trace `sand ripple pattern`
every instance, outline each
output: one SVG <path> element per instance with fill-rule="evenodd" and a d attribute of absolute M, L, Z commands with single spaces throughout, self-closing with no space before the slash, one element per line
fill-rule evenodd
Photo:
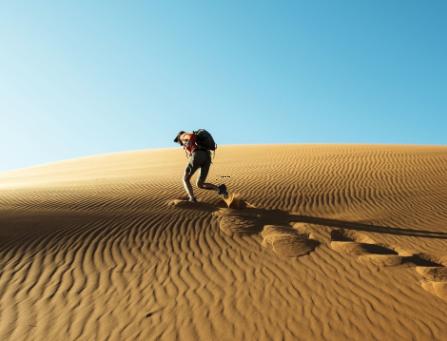
<path fill-rule="evenodd" d="M 224 146 L 219 149 L 209 176 L 211 182 L 224 182 L 253 206 L 228 209 L 212 192 L 197 192 L 200 204 L 189 205 L 180 200 L 184 195 L 180 180 L 186 160 L 180 150 L 146 151 L 84 158 L 0 175 L 0 340 L 288 340 L 345 339 L 380 340 L 421 339 L 440 340 L 447 335 L 446 312 L 447 188 L 447 147 L 340 145 L 285 145 L 281 146 Z"/>

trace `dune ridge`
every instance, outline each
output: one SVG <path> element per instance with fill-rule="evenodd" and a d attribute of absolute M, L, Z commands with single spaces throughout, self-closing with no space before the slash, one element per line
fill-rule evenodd
<path fill-rule="evenodd" d="M 196 190 L 200 203 L 186 204 L 180 179 L 186 162 L 182 150 L 163 150 L 132 152 L 85 158 L 0 174 L 0 340 L 80 339 L 85 340 L 181 340 L 358 339 L 373 340 L 424 339 L 441 340 L 447 333 L 445 314 L 447 307 L 447 147 L 368 145 L 264 145 L 260 146 L 223 146 L 218 149 L 209 177 L 211 182 L 225 182 L 232 193 L 239 193 L 237 204 L 230 207 L 213 193 Z"/>

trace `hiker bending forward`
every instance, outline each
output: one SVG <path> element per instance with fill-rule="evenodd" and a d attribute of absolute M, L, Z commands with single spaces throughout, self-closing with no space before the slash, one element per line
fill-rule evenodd
<path fill-rule="evenodd" d="M 197 180 L 197 186 L 202 189 L 217 191 L 219 195 L 227 196 L 226 186 L 223 184 L 218 186 L 211 183 L 205 182 L 211 163 L 211 150 L 215 150 L 216 146 L 210 134 L 202 129 L 197 131 L 191 132 L 180 131 L 174 140 L 174 142 L 179 143 L 184 149 L 189 159 L 183 177 L 183 184 L 186 191 L 191 202 L 195 202 L 197 201 L 194 195 L 190 180 L 194 173 L 200 168 L 200 174 Z"/>

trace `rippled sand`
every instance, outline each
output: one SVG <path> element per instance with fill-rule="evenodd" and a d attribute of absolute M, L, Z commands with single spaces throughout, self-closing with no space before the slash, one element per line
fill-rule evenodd
<path fill-rule="evenodd" d="M 171 149 L 113 154 L 73 160 L 0 174 L 0 340 L 268 340 L 272 339 L 333 340 L 360 339 L 400 340 L 405 339 L 442 340 L 447 334 L 447 147 L 357 145 L 265 145 L 261 146 L 226 146 L 218 148 L 208 181 L 226 183 L 235 198 L 226 203 L 211 192 L 196 190 L 199 204 L 185 202 L 181 179 L 186 160 L 181 150 Z"/>

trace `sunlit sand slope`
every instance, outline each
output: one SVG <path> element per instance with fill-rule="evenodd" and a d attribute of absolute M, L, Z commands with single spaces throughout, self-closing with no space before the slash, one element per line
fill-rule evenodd
<path fill-rule="evenodd" d="M 181 179 L 186 160 L 182 151 L 173 149 L 116 154 L 86 158 L 0 174 L 0 340 L 267 340 L 271 339 L 334 340 L 356 339 L 361 340 L 441 340 L 447 336 L 447 147 L 318 145 L 265 145 L 261 146 L 226 146 L 218 148 L 208 181 L 226 184 L 235 196 L 229 207 L 214 193 L 196 190 L 199 204 L 185 203 Z"/>

